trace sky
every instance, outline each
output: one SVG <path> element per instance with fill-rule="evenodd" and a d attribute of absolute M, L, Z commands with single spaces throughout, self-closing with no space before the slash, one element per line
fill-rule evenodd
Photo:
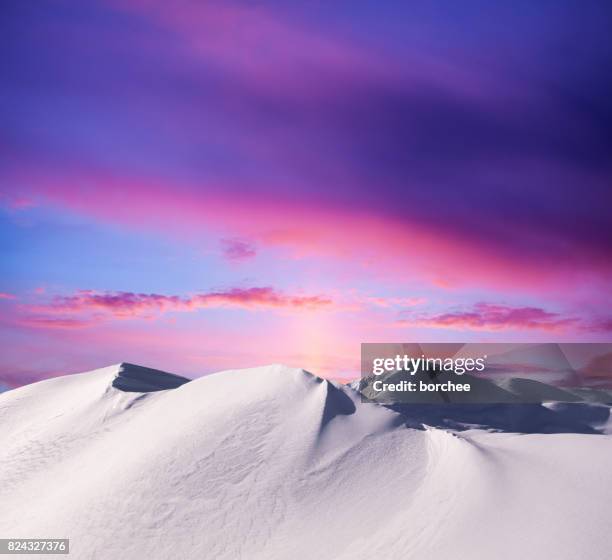
<path fill-rule="evenodd" d="M 333 378 L 348 379 L 358 373 L 361 342 L 610 342 L 612 335 L 612 34 L 612 6 L 600 1 L 331 2 L 107 0 L 87 2 L 6 0 L 1 6 L 0 115 L 0 338 L 0 382 L 13 386 L 50 376 L 128 361 L 193 377 L 219 370 L 281 362 Z"/>

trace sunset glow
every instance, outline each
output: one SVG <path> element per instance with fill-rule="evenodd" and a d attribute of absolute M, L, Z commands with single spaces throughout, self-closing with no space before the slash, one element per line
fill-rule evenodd
<path fill-rule="evenodd" d="M 374 2 L 304 6 L 274 3 L 119 0 L 52 4 L 9 2 L 3 17 L 12 61 L 1 68 L 5 115 L 0 151 L 0 225 L 3 249 L 0 301 L 3 346 L 0 379 L 13 386 L 38 378 L 126 361 L 150 365 L 193 377 L 221 369 L 281 362 L 330 377 L 351 378 L 357 374 L 360 342 L 431 341 L 609 341 L 612 330 L 609 302 L 612 283 L 612 166 L 609 14 L 602 3 L 552 3 L 525 14 L 527 2 L 495 7 L 476 1 L 457 18 L 453 3 L 397 5 L 392 11 Z M 578 20 L 585 36 L 568 36 L 564 22 Z"/>

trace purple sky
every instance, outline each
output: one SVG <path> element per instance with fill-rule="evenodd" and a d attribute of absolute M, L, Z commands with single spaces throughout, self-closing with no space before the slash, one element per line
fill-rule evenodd
<path fill-rule="evenodd" d="M 117 1 L 80 3 L 8 1 L 2 7 L 0 179 L 0 225 L 3 253 L 0 379 L 16 385 L 43 376 L 130 361 L 193 376 L 225 368 L 283 362 L 333 377 L 349 377 L 357 371 L 360 341 L 609 341 L 611 336 L 612 224 L 612 8 L 605 2 L 310 2 L 306 3 Z"/>

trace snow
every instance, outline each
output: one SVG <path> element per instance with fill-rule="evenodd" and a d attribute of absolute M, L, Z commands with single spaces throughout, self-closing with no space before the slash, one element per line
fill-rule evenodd
<path fill-rule="evenodd" d="M 609 558 L 612 548 L 608 511 L 612 495 L 612 436 L 608 434 L 609 406 L 599 403 L 546 403 L 529 405 L 496 405 L 469 415 L 469 405 L 401 405 L 399 413 L 377 404 L 363 403 L 355 389 L 328 382 L 299 369 L 276 366 L 222 372 L 191 381 L 129 363 L 87 373 L 55 378 L 0 394 L 0 535 L 24 538 L 71 538 L 71 557 L 81 559 L 322 559 L 528 559 Z M 537 421 L 507 422 L 507 407 L 529 406 Z M 537 385 L 537 393 L 549 398 L 555 391 Z M 529 433 L 512 433 L 516 424 Z M 530 385 L 518 384 L 521 392 Z"/>

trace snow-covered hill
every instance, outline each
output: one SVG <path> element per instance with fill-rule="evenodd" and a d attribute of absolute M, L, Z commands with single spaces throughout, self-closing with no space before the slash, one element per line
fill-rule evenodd
<path fill-rule="evenodd" d="M 577 415 L 560 405 L 547 402 L 544 408 L 563 420 L 564 429 L 544 430 L 566 433 L 515 433 L 489 422 L 503 408 L 489 410 L 479 429 L 472 429 L 449 407 L 433 415 L 432 425 L 458 427 L 463 431 L 423 426 L 421 419 L 437 407 L 408 406 L 397 412 L 376 404 L 363 403 L 354 389 L 325 381 L 303 371 L 279 366 L 223 372 L 193 381 L 125 363 L 84 374 L 55 378 L 0 394 L 0 537 L 70 538 L 72 559 L 249 559 L 418 559 L 609 559 L 612 549 L 608 506 L 612 500 L 612 436 L 603 434 L 610 408 L 599 403 L 590 423 L 583 412 Z M 587 424 L 592 434 L 578 433 Z"/>

